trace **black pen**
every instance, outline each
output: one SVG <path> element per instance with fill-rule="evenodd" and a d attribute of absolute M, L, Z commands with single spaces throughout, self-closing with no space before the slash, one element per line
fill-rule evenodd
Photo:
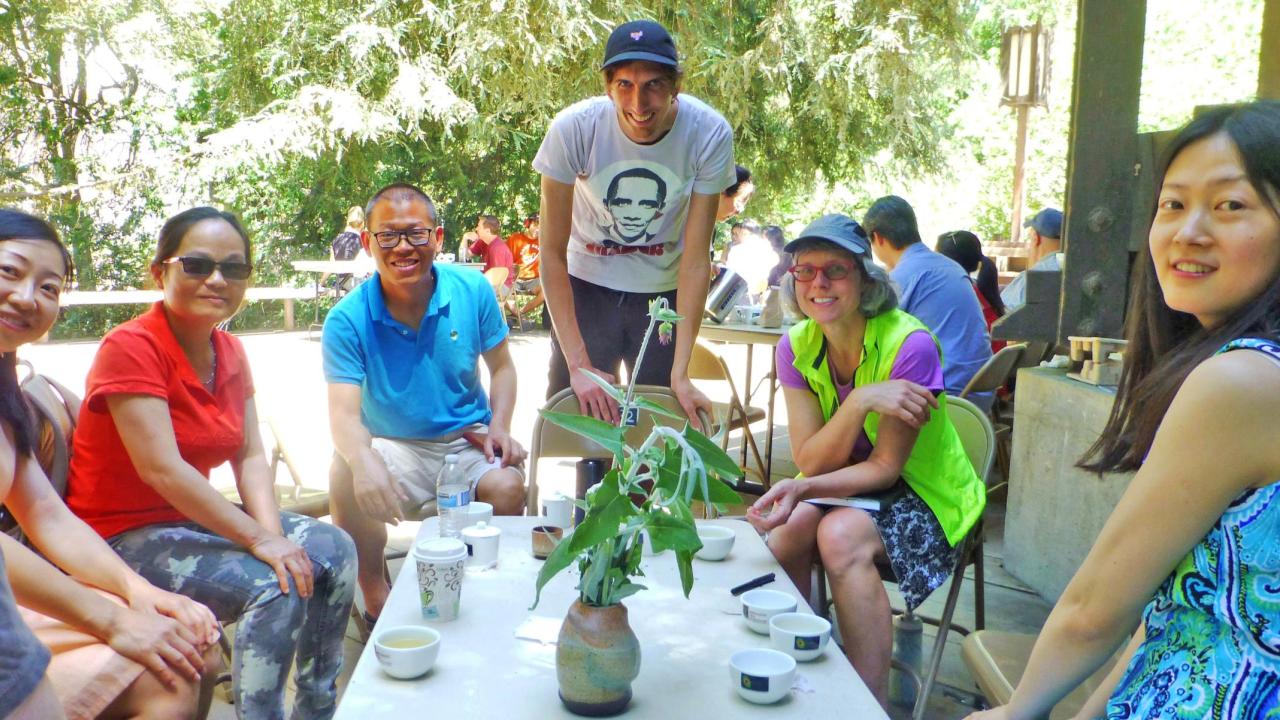
<path fill-rule="evenodd" d="M 769 573 L 735 587 L 730 590 L 731 595 L 737 596 L 747 591 L 770 583 L 775 580 L 775 573 Z"/>

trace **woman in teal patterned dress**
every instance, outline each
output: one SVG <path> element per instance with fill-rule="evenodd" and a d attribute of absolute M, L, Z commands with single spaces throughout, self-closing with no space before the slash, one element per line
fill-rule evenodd
<path fill-rule="evenodd" d="M 1137 471 L 1089 554 L 1050 615 L 1010 704 L 970 718 L 1034 718 L 1042 715 L 1105 662 L 1132 635 L 1113 671 L 1077 717 L 1129 719 L 1280 718 L 1280 434 L 1280 102 L 1261 101 L 1207 112 L 1184 128 L 1168 148 L 1147 247 L 1139 261 L 1131 305 L 1124 373 L 1108 424 L 1081 466 L 1098 472 Z"/>

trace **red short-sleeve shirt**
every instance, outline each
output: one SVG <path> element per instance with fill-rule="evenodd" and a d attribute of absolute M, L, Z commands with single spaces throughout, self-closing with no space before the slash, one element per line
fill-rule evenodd
<path fill-rule="evenodd" d="M 72 510 L 105 538 L 149 524 L 183 521 L 188 519 L 141 479 L 128 455 L 105 401 L 112 394 L 142 394 L 161 398 L 167 401 L 181 457 L 208 478 L 211 469 L 237 456 L 243 446 L 245 403 L 253 394 L 253 385 L 243 348 L 237 338 L 216 329 L 212 335 L 217 362 L 214 394 L 206 391 L 170 329 L 162 304 L 158 303 L 146 313 L 115 328 L 104 337 L 86 380 L 86 391 L 74 437 L 66 501 Z"/>

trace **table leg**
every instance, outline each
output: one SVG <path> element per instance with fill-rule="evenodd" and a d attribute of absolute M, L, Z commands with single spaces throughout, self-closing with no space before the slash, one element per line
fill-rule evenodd
<path fill-rule="evenodd" d="M 769 378 L 769 397 L 767 407 L 767 434 L 765 446 L 765 470 L 767 477 L 763 480 L 767 486 L 771 484 L 772 470 L 772 451 L 775 417 L 775 403 L 777 387 L 777 372 L 776 353 L 771 353 L 771 366 Z"/>
<path fill-rule="evenodd" d="M 746 407 L 750 406 L 752 390 L 752 373 L 754 349 L 754 345 L 749 343 L 746 346 L 747 355 L 746 360 L 746 383 L 744 389 L 744 395 L 743 406 Z M 746 438 L 744 437 L 741 444 L 740 453 L 740 466 L 746 467 L 748 454 Z M 744 433 L 752 432 L 747 425 L 743 430 Z"/>

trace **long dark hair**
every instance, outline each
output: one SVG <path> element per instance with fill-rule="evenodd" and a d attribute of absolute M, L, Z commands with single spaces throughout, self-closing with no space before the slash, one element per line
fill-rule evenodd
<path fill-rule="evenodd" d="M 954 260 L 968 273 L 978 272 L 975 284 L 982 296 L 1000 317 L 1005 314 L 1005 307 L 1001 297 L 998 279 L 998 271 L 993 260 L 982 253 L 981 244 L 978 237 L 971 232 L 964 230 L 946 232 L 939 236 L 936 248 L 939 253 Z"/>
<path fill-rule="evenodd" d="M 7 424 L 12 430 L 18 455 L 30 454 L 35 444 L 35 434 L 34 419 L 18 384 L 16 368 L 17 358 L 15 352 L 0 353 L 0 423 Z M 64 282 L 69 281 L 73 272 L 71 257 L 53 227 L 43 220 L 23 212 L 9 209 L 0 209 L 0 242 L 15 240 L 39 240 L 53 243 L 59 250 L 65 265 Z"/>
<path fill-rule="evenodd" d="M 1148 244 L 1144 244 L 1134 271 L 1133 290 L 1127 316 L 1125 362 L 1116 399 L 1102 435 L 1079 461 L 1078 467 L 1100 473 L 1137 470 L 1149 450 L 1157 430 L 1176 393 L 1191 371 L 1228 341 L 1243 336 L 1276 337 L 1280 327 L 1280 274 L 1255 298 L 1213 328 L 1203 327 L 1193 315 L 1174 310 L 1165 303 Z M 1280 101 L 1259 101 L 1251 103 L 1214 109 L 1191 121 L 1178 133 L 1165 152 L 1156 174 L 1158 203 L 1159 187 L 1174 157 L 1194 142 L 1225 132 L 1239 154 L 1250 183 L 1278 217 L 1277 193 L 1280 189 Z"/>

